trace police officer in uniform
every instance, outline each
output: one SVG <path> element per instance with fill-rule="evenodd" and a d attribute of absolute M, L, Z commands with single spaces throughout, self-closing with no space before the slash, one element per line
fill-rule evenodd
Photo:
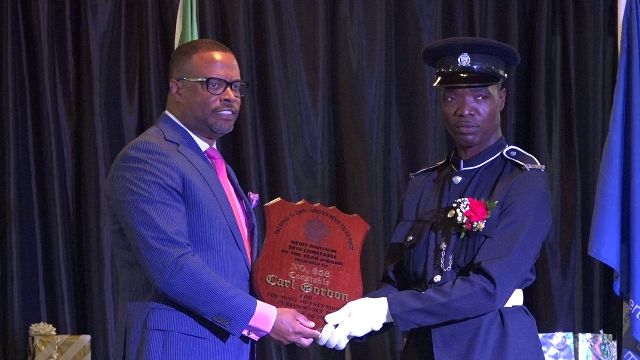
<path fill-rule="evenodd" d="M 407 359 L 492 359 L 544 359 L 535 320 L 523 304 L 523 289 L 531 285 L 535 278 L 534 264 L 551 226 L 549 181 L 543 167 L 533 155 L 506 142 L 500 129 L 500 113 L 505 104 L 507 90 L 503 86 L 508 67 L 519 64 L 520 56 L 515 49 L 504 43 L 482 38 L 449 38 L 427 45 L 423 51 L 423 60 L 436 70 L 435 87 L 439 88 L 444 124 L 455 144 L 455 149 L 444 161 L 413 174 L 406 193 L 400 222 L 396 226 L 389 249 L 388 265 L 383 276 L 384 286 L 365 297 L 348 303 L 341 309 L 326 316 L 327 324 L 317 342 L 330 348 L 343 349 L 349 340 L 394 325 L 407 336 L 402 356 Z"/>

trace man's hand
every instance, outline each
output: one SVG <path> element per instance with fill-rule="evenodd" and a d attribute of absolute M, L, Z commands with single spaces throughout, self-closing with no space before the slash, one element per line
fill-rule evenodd
<path fill-rule="evenodd" d="M 287 308 L 277 308 L 277 313 L 275 322 L 269 335 L 272 339 L 282 344 L 286 345 L 293 343 L 303 347 L 308 347 L 314 340 L 320 336 L 320 333 L 312 328 L 316 325 L 296 310 Z"/>
<path fill-rule="evenodd" d="M 365 297 L 348 303 L 336 312 L 326 315 L 325 320 L 327 324 L 323 329 L 321 335 L 316 342 L 320 345 L 323 345 L 329 348 L 334 348 L 338 350 L 342 350 L 351 338 L 363 336 L 370 332 L 379 330 L 385 322 L 393 321 L 389 312 L 387 298 L 367 298 Z"/>

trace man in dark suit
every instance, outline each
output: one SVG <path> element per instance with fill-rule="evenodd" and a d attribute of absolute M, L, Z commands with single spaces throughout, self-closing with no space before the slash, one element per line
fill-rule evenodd
<path fill-rule="evenodd" d="M 116 356 L 131 359 L 249 359 L 252 342 L 267 334 L 273 339 L 283 344 L 295 343 L 307 347 L 319 333 L 313 329 L 313 323 L 293 309 L 277 308 L 253 298 L 250 287 L 251 264 L 256 255 L 258 235 L 251 204 L 240 187 L 231 168 L 227 166 L 216 148 L 216 140 L 233 130 L 247 85 L 241 78 L 238 64 L 232 52 L 225 46 L 212 40 L 200 39 L 181 45 L 171 54 L 169 91 L 166 109 L 155 124 L 125 147 L 114 161 L 108 177 L 106 194 L 112 217 L 111 228 L 118 312 L 116 342 Z"/>
<path fill-rule="evenodd" d="M 336 312 L 326 316 L 327 323 L 318 342 L 331 348 L 342 349 L 352 337 L 359 337 L 393 324 L 407 334 L 402 358 L 450 360 L 544 359 L 535 321 L 523 303 L 523 288 L 530 286 L 535 278 L 534 265 L 551 224 L 549 183 L 543 167 L 536 158 L 519 148 L 508 145 L 501 133 L 500 116 L 506 100 L 506 67 L 517 64 L 520 59 L 518 52 L 507 44 L 483 38 L 450 38 L 428 45 L 423 52 L 425 62 L 436 69 L 435 86 L 440 88 L 442 112 L 445 126 L 456 147 L 444 161 L 413 174 L 406 193 L 401 219 L 394 232 L 389 249 L 388 266 L 383 276 L 384 286 L 365 297 L 351 302 Z"/>

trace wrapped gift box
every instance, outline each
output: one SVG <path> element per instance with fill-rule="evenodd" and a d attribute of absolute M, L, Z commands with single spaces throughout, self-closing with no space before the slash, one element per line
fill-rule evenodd
<path fill-rule="evenodd" d="M 608 360 L 617 359 L 617 347 L 616 342 L 612 340 L 612 335 L 600 333 L 599 334 L 589 333 L 580 333 L 578 339 L 578 360 L 601 360 L 599 359 Z"/>
<path fill-rule="evenodd" d="M 91 357 L 90 339 L 92 338 L 88 335 L 36 335 L 30 337 L 30 350 L 31 354 L 29 360 L 47 360 L 51 359 L 60 360 L 89 360 Z"/>
<path fill-rule="evenodd" d="M 555 333 L 543 333 L 539 334 L 545 358 L 548 360 L 617 360 L 617 345 L 610 334 L 596 333 L 580 333 L 576 334 L 568 332 L 557 332 Z"/>
<path fill-rule="evenodd" d="M 565 332 L 558 332 L 554 333 L 541 333 L 539 336 L 541 342 L 544 355 L 546 360 L 576 360 L 576 355 L 574 349 L 574 338 L 573 333 Z"/>

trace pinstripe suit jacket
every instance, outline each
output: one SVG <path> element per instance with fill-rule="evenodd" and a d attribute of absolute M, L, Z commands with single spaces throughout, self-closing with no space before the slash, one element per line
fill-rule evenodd
<path fill-rule="evenodd" d="M 117 310 L 116 357 L 130 359 L 248 359 L 250 351 L 250 340 L 241 334 L 255 311 L 257 301 L 250 293 L 250 266 L 238 226 L 229 202 L 211 164 L 191 136 L 163 112 L 157 123 L 125 147 L 113 163 L 107 181 L 106 193 L 111 217 L 110 228 Z M 232 170 L 228 167 L 228 174 L 247 211 L 247 221 L 255 255 L 257 234 L 255 218 L 248 201 L 239 186 Z"/>

